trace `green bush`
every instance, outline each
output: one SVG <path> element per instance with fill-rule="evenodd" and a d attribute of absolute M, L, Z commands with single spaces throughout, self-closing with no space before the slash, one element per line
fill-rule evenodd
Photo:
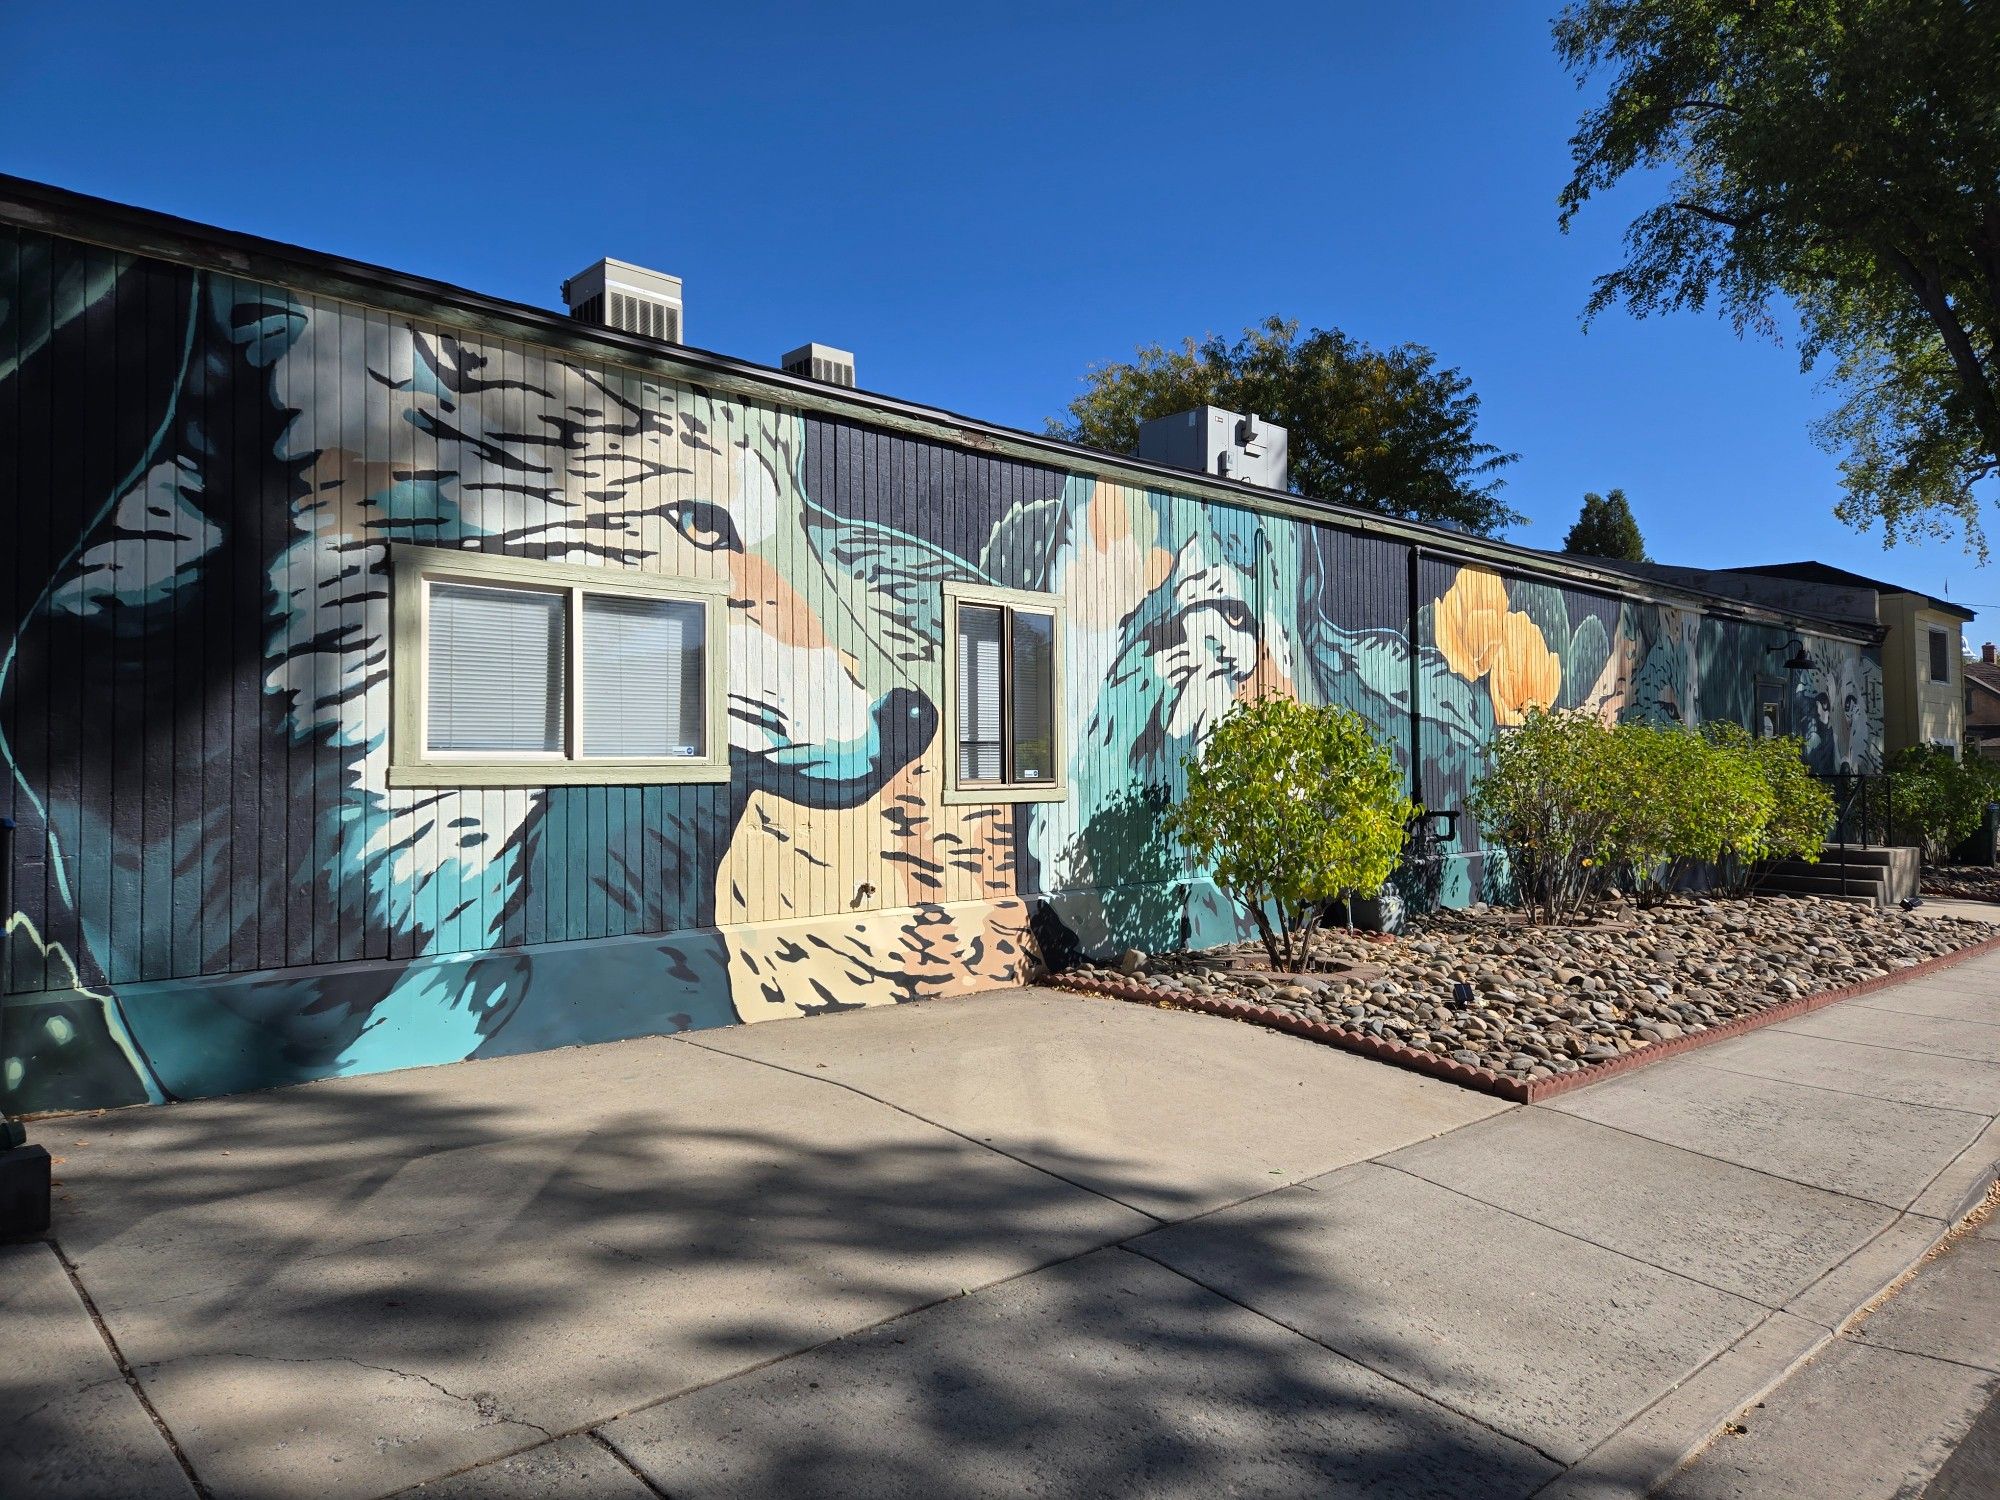
<path fill-rule="evenodd" d="M 1188 795 L 1165 815 L 1165 827 L 1249 914 L 1276 969 L 1303 971 L 1328 902 L 1379 893 L 1395 866 L 1413 808 L 1391 754 L 1359 714 L 1337 707 L 1309 707 L 1284 697 L 1268 696 L 1236 705 L 1214 728 L 1196 755 L 1187 759 Z"/>
<path fill-rule="evenodd" d="M 1747 888 L 1757 861 L 1764 859 L 1797 859 L 1811 864 L 1818 861 L 1834 821 L 1835 805 L 1830 789 L 1812 774 L 1804 759 L 1804 743 L 1796 737 L 1756 737 L 1734 722 L 1712 722 L 1702 726 L 1703 737 L 1719 752 L 1737 758 L 1762 778 L 1770 794 L 1770 810 L 1755 840 L 1732 848 L 1722 862 L 1725 881 L 1738 892 Z"/>
<path fill-rule="evenodd" d="M 1611 731 L 1610 763 L 1617 809 L 1610 836 L 1609 863 L 1623 871 L 1642 907 L 1652 905 L 1682 887 L 1695 867 L 1751 863 L 1762 857 L 1765 833 L 1775 808 L 1775 796 L 1757 759 L 1736 741 L 1726 742 L 1676 726 L 1633 722 Z"/>
<path fill-rule="evenodd" d="M 1979 830 L 1987 803 L 2000 800 L 2000 767 L 1973 752 L 1958 760 L 1947 748 L 1913 745 L 1899 752 L 1888 764 L 1888 805 L 1871 810 L 1871 836 L 1888 841 L 1916 839 L 1929 859 L 1947 858 L 1953 848 Z"/>
<path fill-rule="evenodd" d="M 1516 895 L 1541 921 L 1554 922 L 1579 911 L 1600 886 L 1618 810 L 1612 765 L 1612 733 L 1589 714 L 1551 711 L 1530 707 L 1519 725 L 1504 731 L 1488 746 L 1488 768 L 1467 799 L 1487 841 L 1505 852 Z"/>
<path fill-rule="evenodd" d="M 1702 731 L 1636 722 L 1607 727 L 1590 715 L 1536 711 L 1491 743 L 1487 773 L 1474 788 L 1469 802 L 1487 840 L 1506 853 L 1518 897 L 1542 921 L 1556 921 L 1584 909 L 1616 880 L 1631 889 L 1642 905 L 1652 905 L 1683 886 L 1695 868 L 1713 867 L 1725 883 L 1741 888 L 1758 862 L 1769 857 L 1817 857 L 1832 817 L 1832 796 L 1807 771 L 1797 739 L 1756 739 L 1735 723 L 1704 726 Z"/>

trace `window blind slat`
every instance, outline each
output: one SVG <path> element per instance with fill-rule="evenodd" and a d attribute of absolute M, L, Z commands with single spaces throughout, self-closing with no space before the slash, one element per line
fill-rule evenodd
<path fill-rule="evenodd" d="M 705 608 L 695 602 L 586 594 L 582 606 L 582 676 L 583 752 L 586 757 L 698 758 L 707 754 Z"/>
<path fill-rule="evenodd" d="M 545 753 L 562 751 L 566 658 L 566 599 L 562 593 L 437 582 L 429 585 L 427 747 L 434 752 Z"/>
<path fill-rule="evenodd" d="M 961 781 L 998 781 L 1002 776 L 1001 735 L 1001 610 L 990 607 L 963 605 L 957 610 L 958 634 L 957 726 L 959 777 Z"/>

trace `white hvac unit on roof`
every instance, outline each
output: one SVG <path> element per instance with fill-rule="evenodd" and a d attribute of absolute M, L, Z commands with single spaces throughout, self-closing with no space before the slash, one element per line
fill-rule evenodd
<path fill-rule="evenodd" d="M 829 384 L 851 388 L 855 386 L 855 357 L 852 352 L 811 341 L 789 352 L 781 359 L 781 369 L 785 372 Z"/>
<path fill-rule="evenodd" d="M 685 343 L 681 278 L 606 257 L 562 283 L 562 296 L 572 319 L 667 342 Z"/>

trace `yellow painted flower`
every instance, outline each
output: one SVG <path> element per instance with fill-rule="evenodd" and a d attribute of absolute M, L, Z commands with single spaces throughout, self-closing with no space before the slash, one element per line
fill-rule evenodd
<path fill-rule="evenodd" d="M 1436 603 L 1434 633 L 1437 647 L 1453 671 L 1472 682 L 1491 669 L 1501 648 L 1503 622 L 1509 612 L 1504 580 L 1489 570 L 1470 566 L 1462 568 L 1447 593 Z"/>
<path fill-rule="evenodd" d="M 1500 725 L 1519 725 L 1530 707 L 1548 708 L 1556 702 L 1562 689 L 1562 663 L 1558 653 L 1550 649 L 1539 627 L 1526 613 L 1507 611 L 1500 625 L 1498 651 L 1492 662 L 1489 688 L 1492 698 L 1495 722 Z"/>

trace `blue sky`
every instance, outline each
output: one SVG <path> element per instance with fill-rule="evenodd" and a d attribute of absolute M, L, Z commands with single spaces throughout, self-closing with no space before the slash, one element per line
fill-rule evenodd
<path fill-rule="evenodd" d="M 1081 371 L 1151 340 L 1239 329 L 1273 311 L 1380 343 L 1419 341 L 1468 374 L 1483 402 L 1482 437 L 1521 454 L 1506 495 L 1532 519 L 1513 538 L 1558 547 L 1586 489 L 1626 488 L 1656 559 L 1716 566 L 1810 556 L 1990 609 L 1986 634 L 2000 634 L 2000 567 L 1981 569 L 1954 543 L 1894 548 L 1835 521 L 1836 467 L 1806 430 L 1828 401 L 1788 347 L 1740 339 L 1718 318 L 1605 316 L 1585 334 L 1578 319 L 1593 273 L 1612 265 L 1636 194 L 1602 202 L 1566 237 L 1554 213 L 1580 96 L 1550 50 L 1544 6 L 1476 4 L 853 6 L 526 4 L 163 5 L 74 2 L 0 12 L 0 91 L 9 121 L 0 169 L 553 307 L 560 279 L 606 253 L 684 276 L 690 342 L 767 363 L 807 338 L 854 348 L 864 387 L 1035 430 L 1074 394 Z"/>

